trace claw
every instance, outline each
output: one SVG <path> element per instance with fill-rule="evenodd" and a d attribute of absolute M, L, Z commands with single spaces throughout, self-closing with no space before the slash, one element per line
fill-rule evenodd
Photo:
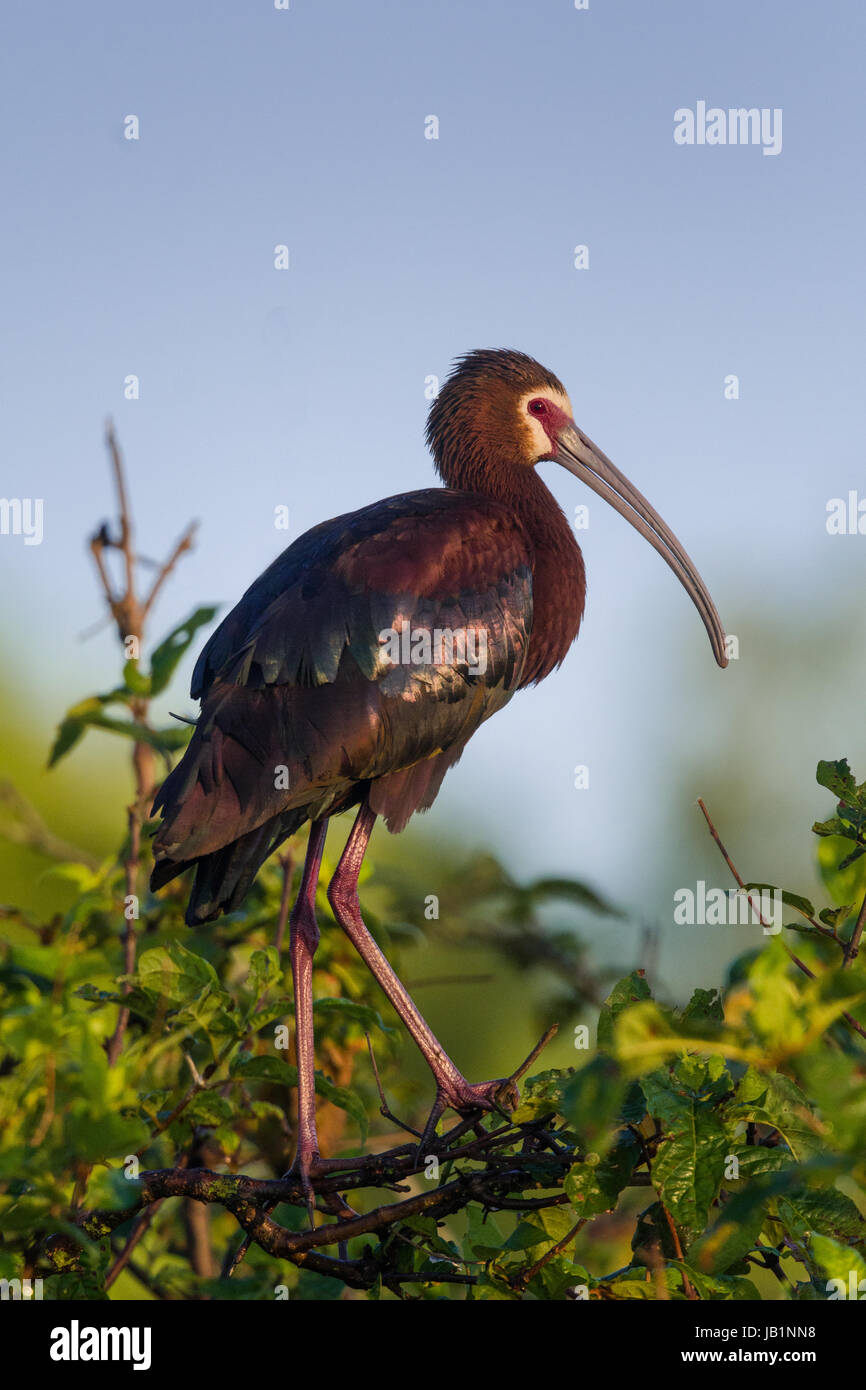
<path fill-rule="evenodd" d="M 494 1097 L 494 1106 L 504 1118 L 510 1119 L 511 1114 L 518 1106 L 520 1102 L 520 1093 L 517 1085 L 513 1078 L 506 1078 L 500 1085 Z"/>
<path fill-rule="evenodd" d="M 336 1168 L 366 1162 L 364 1158 L 344 1161 L 323 1159 L 317 1151 L 299 1152 L 284 1178 L 299 1178 L 307 1211 L 310 1229 L 315 1229 L 316 1194 L 312 1182 L 315 1177 L 329 1173 Z M 355 1219 L 359 1214 L 345 1200 L 339 1193 L 334 1192 L 321 1195 L 322 1208 L 339 1219 Z"/>
<path fill-rule="evenodd" d="M 315 1194 L 311 1179 L 315 1176 L 320 1156 L 317 1151 L 307 1151 L 303 1152 L 299 1150 L 293 1163 L 283 1178 L 297 1177 L 300 1182 L 308 1217 L 310 1229 L 315 1229 Z"/>
<path fill-rule="evenodd" d="M 519 1091 L 513 1076 L 473 1085 L 464 1081 L 454 1086 L 438 1086 L 435 1101 L 423 1130 L 416 1152 L 416 1163 L 421 1165 L 436 1139 L 436 1127 L 443 1112 L 450 1108 L 465 1118 L 476 1111 L 497 1111 L 508 1121 L 511 1112 L 519 1102 Z"/>
<path fill-rule="evenodd" d="M 360 1214 L 353 1209 L 339 1193 L 327 1194 L 323 1199 L 324 1204 L 330 1213 L 343 1220 L 351 1220 L 357 1218 Z"/>
<path fill-rule="evenodd" d="M 437 1089 L 436 1098 L 421 1135 L 415 1153 L 415 1166 L 420 1166 L 424 1163 L 430 1148 L 434 1145 L 436 1136 L 435 1132 L 438 1121 L 448 1104 L 441 1091 Z"/>

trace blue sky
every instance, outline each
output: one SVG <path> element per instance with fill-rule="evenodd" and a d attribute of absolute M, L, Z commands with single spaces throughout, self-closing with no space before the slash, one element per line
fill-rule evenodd
<path fill-rule="evenodd" d="M 45 498 L 44 543 L 0 536 L 8 674 L 48 723 L 68 701 L 116 677 L 112 634 L 78 640 L 101 613 L 83 538 L 112 510 L 101 427 L 113 415 L 128 463 L 142 552 L 162 554 L 193 516 L 200 520 L 198 546 L 176 575 L 155 617 L 156 636 L 202 600 L 231 604 L 287 540 L 273 525 L 274 506 L 289 504 L 294 535 L 327 516 L 433 481 L 423 443 L 424 379 L 473 346 L 515 346 L 536 356 L 566 383 L 580 424 L 652 500 L 698 562 L 730 632 L 759 634 L 725 674 L 716 669 L 699 619 L 667 568 L 624 522 L 552 465 L 545 475 L 566 510 L 590 500 L 591 529 L 582 538 L 590 582 L 585 627 L 564 668 L 485 727 L 448 781 L 431 818 L 442 830 L 461 823 L 530 870 L 584 871 L 635 909 L 668 910 L 654 866 L 666 835 L 683 836 L 697 794 L 753 785 L 758 748 L 775 803 L 810 808 L 815 757 L 864 752 L 859 635 L 840 628 L 831 681 L 822 683 L 810 644 L 838 599 L 862 593 L 864 537 L 827 537 L 825 503 L 865 484 L 863 465 L 863 13 L 839 0 L 645 4 L 450 0 L 432 5 L 296 1 L 283 13 L 267 2 L 152 4 L 7 5 L 3 83 L 3 305 L 0 388 L 4 496 Z M 697 104 L 782 109 L 783 150 L 675 145 L 674 111 Z M 591 792 L 573 790 L 572 767 L 590 765 Z M 669 872 L 688 883 L 697 870 L 687 854 Z M 291 269 L 274 270 L 274 245 L 289 245 Z M 124 401 L 124 377 L 140 377 L 140 400 Z M 140 140 L 123 139 L 126 115 L 140 118 Z M 575 245 L 589 246 L 589 270 L 574 270 Z M 726 374 L 739 376 L 740 399 L 724 399 Z M 424 139 L 427 116 L 438 116 L 439 140 Z"/>

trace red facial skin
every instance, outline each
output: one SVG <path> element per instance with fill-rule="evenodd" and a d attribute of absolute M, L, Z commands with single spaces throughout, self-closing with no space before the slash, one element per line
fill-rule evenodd
<path fill-rule="evenodd" d="M 559 433 L 566 427 L 574 425 L 567 413 L 546 397 L 536 397 L 529 402 L 527 408 L 529 414 L 540 421 L 551 443 L 551 452 L 543 456 L 546 460 L 554 458 L 557 450 Z"/>

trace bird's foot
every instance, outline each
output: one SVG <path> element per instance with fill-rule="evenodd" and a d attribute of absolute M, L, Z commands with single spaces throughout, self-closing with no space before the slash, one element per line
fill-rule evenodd
<path fill-rule="evenodd" d="M 455 1080 L 451 1078 L 440 1080 L 437 1084 L 436 1098 L 418 1144 L 417 1154 L 419 1162 L 428 1154 L 436 1139 L 435 1131 L 440 1117 L 446 1109 L 452 1109 L 465 1118 L 475 1113 L 498 1111 L 506 1120 L 519 1102 L 519 1092 L 515 1079 L 511 1077 L 473 1084 L 460 1077 Z"/>
<path fill-rule="evenodd" d="M 452 1108 L 463 1117 L 475 1110 L 489 1111 L 498 1110 L 508 1117 L 508 1113 L 515 1108 L 519 1102 L 519 1091 L 515 1081 L 510 1077 L 474 1084 L 468 1083 L 462 1077 L 456 1086 L 450 1085 L 439 1089 L 447 1109 Z"/>
<path fill-rule="evenodd" d="M 472 1085 L 460 1075 L 442 1075 L 435 1071 L 437 1082 L 436 1098 L 416 1150 L 416 1161 L 421 1163 L 435 1144 L 435 1132 L 438 1121 L 445 1109 L 451 1108 L 464 1117 L 476 1112 L 497 1111 L 508 1121 L 519 1103 L 520 1097 L 517 1083 L 526 1074 L 558 1030 L 555 1024 L 548 1029 L 525 1059 L 509 1077 Z"/>
<path fill-rule="evenodd" d="M 284 1175 L 284 1179 L 295 1178 L 299 1179 L 311 1230 L 315 1228 L 315 1194 L 311 1180 L 317 1175 L 317 1166 L 320 1161 L 320 1155 L 316 1149 L 308 1149 L 299 1147 L 292 1165 Z"/>
<path fill-rule="evenodd" d="M 317 1177 L 332 1173 L 336 1170 L 363 1166 L 367 1161 L 366 1156 L 341 1160 L 323 1158 L 316 1149 L 299 1150 L 284 1178 L 299 1178 L 311 1229 L 315 1229 L 314 1215 L 316 1208 L 316 1195 L 312 1181 Z M 322 1209 L 342 1219 L 354 1219 L 358 1214 L 339 1193 L 329 1192 L 321 1195 Z"/>

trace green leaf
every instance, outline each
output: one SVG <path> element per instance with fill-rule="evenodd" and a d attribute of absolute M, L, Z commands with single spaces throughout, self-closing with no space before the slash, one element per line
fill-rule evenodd
<path fill-rule="evenodd" d="M 672 1068 L 660 1068 L 641 1079 L 649 1113 L 663 1123 L 664 1139 L 653 1158 L 651 1170 L 653 1184 L 674 1220 L 689 1231 L 700 1232 L 706 1224 L 709 1207 L 718 1194 L 724 1173 L 725 1160 L 730 1150 L 730 1140 L 716 1106 L 731 1084 L 722 1059 L 718 1057 L 702 1058 L 692 1056 L 680 1058 Z"/>
<path fill-rule="evenodd" d="M 297 1068 L 287 1062 L 278 1054 L 255 1056 L 251 1057 L 244 1053 L 237 1053 L 229 1065 L 230 1076 L 253 1080 L 266 1080 L 291 1087 L 297 1086 Z"/>
<path fill-rule="evenodd" d="M 688 1277 L 702 1300 L 713 1301 L 760 1301 L 760 1294 L 752 1281 L 745 1277 L 720 1274 L 710 1277 L 694 1269 L 690 1263 L 686 1264 L 677 1260 L 673 1260 L 669 1263 Z"/>
<path fill-rule="evenodd" d="M 540 1209 L 527 1219 L 539 1226 L 546 1238 L 553 1243 L 557 1243 L 566 1239 L 574 1228 L 575 1224 L 574 1216 L 567 1206 L 558 1205 Z"/>
<path fill-rule="evenodd" d="M 254 950 L 251 956 L 250 963 L 249 982 L 252 992 L 257 1000 L 273 983 L 282 978 L 282 968 L 278 950 L 274 947 Z"/>
<path fill-rule="evenodd" d="M 157 695 L 166 689 L 177 666 L 194 639 L 199 628 L 211 622 L 217 611 L 217 606 L 202 606 L 197 609 L 182 623 L 173 629 L 153 651 L 150 661 L 151 670 L 150 683 L 151 694 Z"/>
<path fill-rule="evenodd" d="M 148 697 L 151 693 L 151 682 L 149 677 L 140 671 L 137 659 L 126 660 L 123 670 L 123 678 L 125 689 L 135 696 Z"/>
<path fill-rule="evenodd" d="M 191 736 L 190 726 L 152 729 L 135 721 L 117 719 L 103 715 L 92 715 L 87 718 L 87 724 L 150 746 L 161 752 L 173 752 L 185 747 Z"/>
<path fill-rule="evenodd" d="M 843 1240 L 862 1240 L 866 1234 L 866 1223 L 852 1200 L 836 1188 L 828 1187 L 815 1189 L 800 1187 L 778 1198 L 777 1205 L 778 1218 L 785 1228 L 787 1235 L 798 1242 L 817 1232 Z"/>
<path fill-rule="evenodd" d="M 835 836 L 856 840 L 858 836 L 850 824 L 839 817 L 834 817 L 822 822 L 817 821 L 813 823 L 812 829 L 815 834 L 822 837 Z"/>
<path fill-rule="evenodd" d="M 103 705 L 110 700 L 112 696 L 91 696 L 71 706 L 59 727 L 49 756 L 48 767 L 53 767 L 78 742 L 93 718 L 100 715 Z"/>
<path fill-rule="evenodd" d="M 467 1259 L 485 1259 L 497 1257 L 503 1247 L 504 1239 L 492 1215 L 486 1212 L 475 1202 L 468 1206 L 468 1218 L 465 1255 Z"/>
<path fill-rule="evenodd" d="M 659 1296 L 655 1278 L 650 1278 L 647 1269 L 640 1265 L 631 1265 L 616 1275 L 599 1281 L 598 1287 L 604 1291 L 605 1298 L 618 1301 L 633 1300 L 657 1300 Z M 681 1274 L 679 1270 L 668 1266 L 658 1272 L 662 1282 L 670 1294 L 680 1297 Z"/>
<path fill-rule="evenodd" d="M 621 1132 L 616 1145 L 604 1159 L 595 1153 L 587 1154 L 583 1161 L 574 1165 L 565 1178 L 564 1189 L 572 1205 L 576 1217 L 587 1217 L 611 1210 L 616 1206 L 621 1193 L 642 1156 L 638 1140 L 629 1132 Z"/>
<path fill-rule="evenodd" d="M 819 920 L 825 925 L 835 930 L 842 924 L 853 911 L 854 904 L 847 904 L 834 909 L 824 908 L 819 913 Z"/>
<path fill-rule="evenodd" d="M 95 873 L 91 867 L 78 861 L 68 861 L 53 864 L 39 876 L 39 882 L 60 882 L 73 888 L 79 894 L 85 894 L 94 890 L 99 883 L 99 875 Z"/>
<path fill-rule="evenodd" d="M 742 1193 L 738 1193 L 726 1202 L 713 1226 L 698 1237 L 689 1248 L 689 1264 L 703 1273 L 712 1275 L 722 1273 L 741 1260 L 757 1244 L 766 1216 L 766 1186 L 760 1183 L 752 1183 Z"/>
<path fill-rule="evenodd" d="M 730 1157 L 737 1159 L 739 1175 L 737 1179 L 726 1178 L 725 1186 L 736 1192 L 744 1181 L 768 1174 L 772 1174 L 791 1167 L 795 1161 L 787 1147 L 781 1145 L 747 1144 L 739 1141 L 731 1146 Z"/>
<path fill-rule="evenodd" d="M 816 777 L 818 784 L 830 790 L 839 801 L 857 804 L 857 786 L 846 759 L 832 761 L 820 760 L 817 766 Z"/>
<path fill-rule="evenodd" d="M 750 1066 L 739 1082 L 731 1108 L 743 1117 L 755 1122 L 769 1124 L 780 1132 L 794 1158 L 802 1160 L 820 1151 L 821 1147 L 814 1124 L 809 1123 L 812 1113 L 808 1100 L 794 1081 L 779 1073 L 765 1074 Z"/>
<path fill-rule="evenodd" d="M 562 1104 L 563 1088 L 569 1074 L 558 1069 L 549 1069 L 528 1079 L 524 1087 L 519 1104 L 513 1113 L 512 1120 L 517 1124 L 530 1122 L 545 1115 L 560 1113 Z"/>
<path fill-rule="evenodd" d="M 128 1155 L 134 1153 L 146 1143 L 149 1136 L 149 1129 L 140 1119 L 127 1118 L 113 1112 L 95 1117 L 88 1107 L 74 1110 L 65 1117 L 64 1136 L 68 1152 L 73 1155 L 76 1162 L 86 1163 L 107 1162 L 118 1164 Z"/>
<path fill-rule="evenodd" d="M 303 1302 L 318 1301 L 339 1301 L 344 1297 L 346 1287 L 343 1281 L 311 1270 L 301 1269 L 294 1298 Z M 221 1296 L 217 1288 L 214 1296 L 218 1298 Z M 260 1294 L 256 1293 L 256 1298 L 261 1298 Z"/>
<path fill-rule="evenodd" d="M 213 966 L 206 960 L 175 941 L 163 947 L 158 947 L 144 952 L 140 958 L 134 982 L 147 994 L 167 1000 L 175 1004 L 184 1004 L 212 991 L 220 993 L 220 983 Z"/>
<path fill-rule="evenodd" d="M 819 1051 L 811 1050 L 798 1059 L 798 1071 L 812 1101 L 821 1113 L 832 1117 L 834 1146 L 849 1154 L 860 1154 L 866 1151 L 866 1082 L 860 1057 L 823 1049 Z"/>
<path fill-rule="evenodd" d="M 376 1028 L 385 1033 L 392 1033 L 394 1029 L 384 1024 L 378 1011 L 370 1005 L 339 997 L 324 997 L 314 1001 L 314 1012 L 344 1018 L 358 1023 L 366 1032 Z"/>
<path fill-rule="evenodd" d="M 366 1109 L 360 1097 L 352 1091 L 346 1088 L 338 1086 L 322 1074 L 316 1072 L 316 1092 L 323 1097 L 350 1115 L 356 1122 L 360 1131 L 362 1144 L 366 1142 L 369 1127 L 369 1123 Z"/>
<path fill-rule="evenodd" d="M 202 1091 L 195 1095 L 177 1121 L 178 1125 L 187 1120 L 205 1126 L 218 1126 L 231 1119 L 233 1114 L 232 1104 L 227 1098 L 213 1091 Z"/>
<path fill-rule="evenodd" d="M 783 889 L 779 889 L 773 884 L 761 882 L 749 882 L 744 885 L 747 891 L 762 891 L 772 893 L 780 893 L 783 904 L 801 912 L 805 917 L 815 917 L 815 909 L 810 900 L 800 895 L 795 894 Z"/>
<path fill-rule="evenodd" d="M 625 1099 L 627 1083 L 615 1061 L 607 1056 L 599 1054 L 574 1074 L 566 1083 L 560 1103 L 560 1110 L 588 1149 L 603 1153 L 615 1139 L 614 1121 L 619 1115 Z M 643 1097 L 641 1093 L 640 1099 L 643 1114 Z"/>
<path fill-rule="evenodd" d="M 708 1021 L 724 1022 L 724 1015 L 721 996 L 718 989 L 708 990 L 696 987 L 688 1004 L 682 1012 L 681 1017 L 683 1021 L 693 1021 L 702 1023 Z"/>
<path fill-rule="evenodd" d="M 234 1077 L 272 1081 L 290 1087 L 296 1087 L 298 1082 L 297 1067 L 283 1061 L 277 1056 L 266 1055 L 251 1057 L 242 1054 L 230 1064 L 230 1074 Z M 366 1141 L 369 1123 L 366 1109 L 359 1096 L 346 1088 L 338 1086 L 321 1072 L 316 1072 L 315 1085 L 317 1094 L 347 1112 L 355 1121 L 360 1129 L 362 1142 Z"/>
<path fill-rule="evenodd" d="M 529 1290 L 548 1301 L 563 1302 L 569 1293 L 577 1288 L 589 1289 L 594 1283 L 585 1267 L 563 1256 L 557 1256 L 545 1263 L 538 1274 L 529 1284 Z M 574 1301 L 573 1293 L 569 1301 Z"/>
<path fill-rule="evenodd" d="M 227 1157 L 232 1155 L 238 1147 L 241 1141 L 241 1137 L 231 1125 L 218 1125 L 213 1128 L 212 1135 L 213 1140 L 220 1146 Z"/>
<path fill-rule="evenodd" d="M 601 1007 L 597 1031 L 597 1043 L 599 1050 L 607 1050 L 613 1046 L 615 1020 L 630 1004 L 651 999 L 651 992 L 643 971 L 638 970 L 618 982 Z"/>
<path fill-rule="evenodd" d="M 866 1259 L 860 1251 L 827 1236 L 815 1234 L 810 1243 L 810 1251 L 816 1263 L 829 1280 L 840 1281 L 842 1287 L 833 1291 L 836 1297 L 849 1296 L 852 1282 L 851 1278 L 852 1272 L 854 1277 L 854 1287 L 858 1288 L 860 1280 L 866 1280 Z M 858 1294 L 858 1301 L 862 1295 Z"/>
<path fill-rule="evenodd" d="M 91 983 L 86 983 L 75 989 L 75 996 L 89 1002 L 101 1004 L 113 1003 L 120 1004 L 125 1003 L 127 997 L 118 991 L 107 991 L 99 989 Z"/>
<path fill-rule="evenodd" d="M 134 720 L 120 719 L 104 714 L 104 707 L 110 703 L 127 702 L 130 697 L 128 690 L 120 689 L 107 694 L 89 697 L 70 708 L 60 725 L 49 756 L 48 767 L 52 767 L 75 746 L 88 727 L 99 728 L 151 746 L 162 752 L 172 752 L 184 747 L 191 736 L 189 727 L 154 730 Z"/>
<path fill-rule="evenodd" d="M 622 916 L 621 912 L 583 883 L 573 879 L 555 878 L 540 878 L 529 884 L 528 891 L 534 899 L 561 899 L 586 908 L 601 915 Z"/>
<path fill-rule="evenodd" d="M 549 1243 L 544 1232 L 535 1225 L 522 1220 L 504 1243 L 504 1249 L 514 1251 L 529 1250 L 541 1245 Z"/>
<path fill-rule="evenodd" d="M 631 1247 L 635 1260 L 652 1267 L 659 1257 L 663 1259 L 673 1259 L 677 1253 L 673 1234 L 662 1203 L 656 1200 L 638 1214 L 635 1228 L 631 1241 Z"/>
<path fill-rule="evenodd" d="M 76 745 L 86 730 L 87 724 L 81 719 L 68 716 L 60 722 L 48 759 L 48 768 L 52 767 Z"/>

